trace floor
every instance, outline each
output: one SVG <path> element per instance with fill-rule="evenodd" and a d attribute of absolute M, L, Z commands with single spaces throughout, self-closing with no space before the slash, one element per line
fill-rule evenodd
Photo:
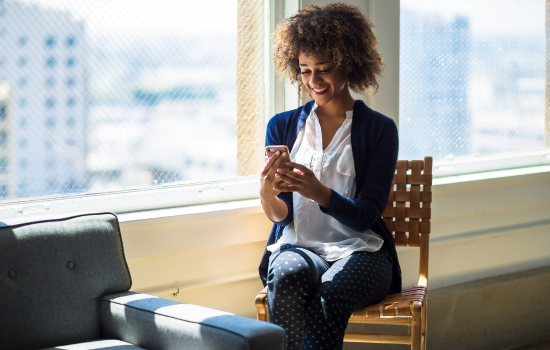
<path fill-rule="evenodd" d="M 550 339 L 544 341 L 536 343 L 521 346 L 521 347 L 514 348 L 512 349 L 507 349 L 510 350 L 550 350 Z"/>

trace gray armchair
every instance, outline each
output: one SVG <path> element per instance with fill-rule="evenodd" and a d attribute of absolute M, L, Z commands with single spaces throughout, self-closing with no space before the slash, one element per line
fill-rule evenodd
<path fill-rule="evenodd" d="M 183 304 L 145 294 L 128 292 L 131 286 L 131 277 L 126 263 L 117 217 L 111 213 L 94 213 L 62 217 L 27 220 L 11 219 L 0 222 L 0 350 L 19 350 L 52 348 L 61 349 L 102 349 L 117 350 L 146 349 L 150 350 L 191 349 L 284 350 L 285 336 L 284 330 L 278 326 L 195 305 Z"/>

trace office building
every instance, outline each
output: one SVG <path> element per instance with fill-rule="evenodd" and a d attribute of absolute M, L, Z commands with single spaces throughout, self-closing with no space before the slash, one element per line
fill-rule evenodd
<path fill-rule="evenodd" d="M 9 163 L 9 167 L 14 176 L 17 197 L 31 197 L 62 193 L 82 192 L 86 187 L 86 170 L 85 165 L 86 143 L 85 131 L 87 111 L 85 48 L 85 36 L 83 23 L 75 20 L 69 13 L 44 8 L 40 6 L 11 1 L 0 3 L 0 45 L 3 49 L 0 55 L 0 78 L 12 86 L 12 101 L 11 110 L 13 146 L 13 162 Z"/>

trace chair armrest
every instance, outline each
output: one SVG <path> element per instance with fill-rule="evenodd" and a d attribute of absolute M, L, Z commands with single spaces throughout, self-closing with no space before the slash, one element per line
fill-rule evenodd
<path fill-rule="evenodd" d="M 269 322 L 269 317 L 267 307 L 267 287 L 266 285 L 259 293 L 256 297 L 255 301 L 255 305 L 257 309 L 257 320 L 267 322 Z"/>
<path fill-rule="evenodd" d="M 102 298 L 100 302 L 100 311 L 101 333 L 103 338 L 118 339 L 128 342 L 145 349 L 169 350 L 174 349 L 208 349 L 217 350 L 221 349 L 250 350 L 281 350 L 285 349 L 286 336 L 284 330 L 279 326 L 196 305 L 180 303 L 146 294 L 128 292 L 127 293 L 108 295 Z"/>

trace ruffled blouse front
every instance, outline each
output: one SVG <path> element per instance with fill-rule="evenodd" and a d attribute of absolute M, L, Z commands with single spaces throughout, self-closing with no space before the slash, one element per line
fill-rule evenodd
<path fill-rule="evenodd" d="M 294 220 L 285 227 L 282 235 L 278 242 L 266 248 L 270 251 L 275 251 L 282 243 L 310 249 L 327 261 L 334 261 L 347 256 L 356 251 L 376 252 L 383 246 L 383 239 L 371 230 L 360 231 L 344 225 L 332 217 L 322 212 L 317 204 L 295 192 L 293 194 Z M 321 183 L 342 195 L 348 197 L 353 197 L 356 188 L 355 169 L 351 141 L 351 127 L 353 116 L 353 111 L 347 111 L 345 120 L 334 136 L 327 148 L 323 150 L 322 139 L 322 133 L 318 117 L 315 112 L 317 107 L 315 103 L 305 124 L 299 133 L 291 153 L 291 159 L 295 162 L 303 165 L 312 170 Z"/>

